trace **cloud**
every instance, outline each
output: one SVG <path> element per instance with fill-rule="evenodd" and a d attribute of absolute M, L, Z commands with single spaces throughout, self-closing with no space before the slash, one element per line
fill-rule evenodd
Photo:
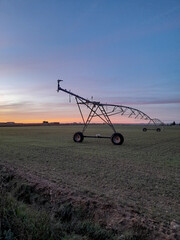
<path fill-rule="evenodd" d="M 24 112 L 34 112 L 32 113 L 39 112 L 49 112 L 62 111 L 63 109 L 64 113 L 66 111 L 70 111 L 70 109 L 74 107 L 75 104 L 64 103 L 60 103 L 44 102 L 43 103 L 30 101 L 19 101 L 21 102 L 7 103 L 0 102 L 0 107 L 1 113 L 6 112 L 16 112 L 18 111 L 23 113 Z"/>
<path fill-rule="evenodd" d="M 167 99 L 161 98 L 143 97 L 103 97 L 105 98 L 100 98 L 100 101 L 106 103 L 106 102 L 111 104 L 124 105 L 139 105 L 156 104 L 180 104 L 180 98 L 171 98 Z"/>
<path fill-rule="evenodd" d="M 23 109 L 29 105 L 31 105 L 31 103 L 29 102 L 19 102 L 17 103 L 2 104 L 1 102 L 0 107 L 1 111 L 4 110 L 15 110 L 23 108 Z"/>

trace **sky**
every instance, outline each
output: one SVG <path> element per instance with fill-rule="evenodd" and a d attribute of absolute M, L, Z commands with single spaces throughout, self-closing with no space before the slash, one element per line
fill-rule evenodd
<path fill-rule="evenodd" d="M 26 123 L 47 121 L 52 122 L 80 122 L 81 118 L 74 100 L 69 101 L 69 96 L 62 92 L 57 92 L 57 79 L 63 79 L 62 87 L 88 99 L 93 95 L 93 99 L 105 103 L 124 105 L 139 109 L 153 118 L 157 118 L 166 123 L 174 121 L 180 123 L 180 0 L 174 0 L 43 0 L 0 0 L 0 122 L 22 122 Z M 113 120 L 117 122 L 129 122 L 129 119 L 123 119 L 117 115 Z"/>

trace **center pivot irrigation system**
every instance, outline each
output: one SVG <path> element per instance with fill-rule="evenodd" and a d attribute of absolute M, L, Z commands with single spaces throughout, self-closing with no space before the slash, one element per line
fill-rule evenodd
<path fill-rule="evenodd" d="M 86 138 L 106 138 L 111 139 L 112 143 L 116 145 L 120 145 L 124 143 L 124 138 L 122 134 L 117 132 L 116 131 L 109 117 L 114 115 L 119 114 L 122 116 L 126 116 L 130 118 L 132 117 L 136 119 L 140 119 L 148 121 L 148 124 L 156 127 L 154 129 L 150 128 L 149 129 L 145 128 L 142 129 L 145 133 L 147 130 L 155 130 L 160 133 L 161 129 L 161 128 L 157 127 L 163 125 L 163 123 L 158 119 L 153 119 L 143 112 L 137 109 L 122 105 L 106 104 L 84 98 L 72 92 L 62 88 L 60 85 L 61 80 L 57 80 L 58 84 L 57 92 L 62 91 L 70 95 L 70 96 L 74 96 L 81 115 L 84 124 L 82 132 L 76 132 L 73 137 L 74 141 L 79 143 L 83 141 L 85 137 Z M 84 133 L 91 121 L 94 117 L 99 117 L 101 120 L 112 128 L 113 132 L 112 136 L 108 137 L 109 136 L 102 136 L 98 134 L 95 136 L 88 136 L 84 135 Z M 85 120 L 85 118 L 82 111 L 81 106 L 84 105 L 90 110 L 89 114 Z"/>

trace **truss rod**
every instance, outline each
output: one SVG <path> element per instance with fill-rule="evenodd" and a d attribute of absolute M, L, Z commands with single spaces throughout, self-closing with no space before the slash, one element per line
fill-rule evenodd
<path fill-rule="evenodd" d="M 85 120 L 80 107 L 79 104 L 78 99 L 77 101 L 77 97 L 75 97 L 76 101 L 77 104 L 82 118 L 84 124 L 85 124 Z"/>
<path fill-rule="evenodd" d="M 84 125 L 83 132 L 82 130 L 83 134 L 85 130 L 89 124 L 96 113 L 96 112 L 99 107 L 98 105 L 95 110 L 96 111 L 93 110 L 94 106 L 93 107 L 90 112 Z"/>
<path fill-rule="evenodd" d="M 116 131 L 108 115 L 107 114 L 107 113 L 104 108 L 104 106 L 100 106 L 102 107 L 100 109 L 107 122 L 108 125 L 112 128 L 115 133 Z"/>

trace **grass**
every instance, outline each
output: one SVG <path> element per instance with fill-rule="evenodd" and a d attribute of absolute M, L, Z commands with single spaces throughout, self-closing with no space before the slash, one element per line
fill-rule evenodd
<path fill-rule="evenodd" d="M 109 231 L 90 221 L 84 219 L 86 213 L 83 213 L 83 217 L 79 215 L 79 210 L 68 204 L 60 205 L 62 206 L 58 209 L 45 210 L 44 208 L 40 208 L 32 204 L 27 203 L 25 195 L 24 201 L 18 201 L 14 196 L 13 191 L 8 192 L 3 188 L 0 193 L 0 240 L 19 240 L 23 239 L 44 240 L 74 240 L 92 240 L 116 240 L 115 236 L 112 231 Z M 20 186 L 21 189 L 21 184 L 19 183 L 17 184 L 20 185 L 15 187 L 14 191 L 17 191 Z M 30 187 L 27 185 L 23 184 L 23 187 Z"/>
<path fill-rule="evenodd" d="M 62 186 L 68 186 L 75 190 L 78 190 L 87 194 L 91 194 L 95 193 L 105 198 L 112 200 L 118 204 L 135 207 L 142 213 L 153 218 L 168 222 L 174 220 L 178 222 L 180 218 L 177 210 L 180 197 L 179 189 L 180 185 L 180 126 L 167 127 L 163 132 L 150 131 L 142 132 L 142 126 L 123 126 L 117 125 L 116 129 L 124 135 L 125 141 L 122 146 L 116 146 L 111 143 L 109 139 L 85 139 L 83 143 L 79 144 L 73 142 L 72 135 L 77 131 L 81 130 L 81 126 L 22 127 L 0 128 L 0 163 L 7 163 L 14 166 L 22 168 L 26 171 L 30 171 L 49 180 L 57 183 Z M 97 126 L 93 125 L 88 130 L 88 134 L 102 133 L 108 136 L 112 134 L 109 128 L 105 126 Z"/>
<path fill-rule="evenodd" d="M 32 239 L 36 240 L 41 239 L 47 240 L 50 239 L 52 240 L 59 239 L 54 237 L 51 230 L 51 226 L 49 224 L 49 217 L 46 212 L 38 211 L 26 206 L 26 204 L 18 202 L 10 195 L 6 194 L 3 194 L 3 198 L 1 194 L 0 199 L 0 218 L 1 222 L 0 235 L 0 239 L 4 240 L 5 239 L 11 240 L 20 239 Z"/>

